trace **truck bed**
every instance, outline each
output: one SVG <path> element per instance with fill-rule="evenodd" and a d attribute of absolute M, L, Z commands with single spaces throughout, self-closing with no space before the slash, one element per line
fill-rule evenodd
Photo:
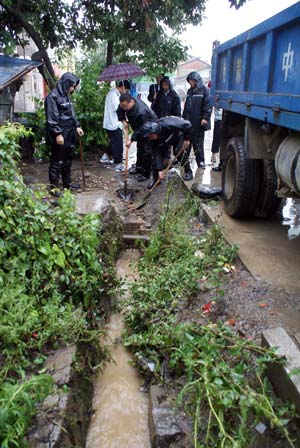
<path fill-rule="evenodd" d="M 299 131 L 300 127 L 300 1 L 292 6 L 234 38 L 217 47 L 213 55 L 212 74 L 211 103 L 221 108 L 263 121 Z"/>

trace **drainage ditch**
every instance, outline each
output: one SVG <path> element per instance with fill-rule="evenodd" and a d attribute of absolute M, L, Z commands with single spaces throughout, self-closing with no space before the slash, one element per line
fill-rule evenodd
<path fill-rule="evenodd" d="M 94 394 L 92 408 L 92 415 L 85 448 L 147 448 L 151 446 L 149 432 L 149 398 L 147 393 L 141 391 L 142 379 L 132 364 L 132 358 L 129 352 L 121 343 L 121 336 L 124 326 L 123 319 L 121 313 L 114 313 L 106 327 L 107 335 L 104 342 L 109 348 L 112 360 L 104 366 L 103 371 L 98 374 L 94 384 Z M 116 268 L 117 275 L 125 284 L 125 293 L 116 300 L 121 301 L 126 295 L 126 281 L 134 279 L 136 274 L 132 266 L 132 262 L 140 257 L 140 251 L 135 247 L 141 243 L 147 243 L 148 237 L 147 232 L 143 227 L 141 222 L 125 222 L 123 241 L 126 248 L 117 261 Z"/>

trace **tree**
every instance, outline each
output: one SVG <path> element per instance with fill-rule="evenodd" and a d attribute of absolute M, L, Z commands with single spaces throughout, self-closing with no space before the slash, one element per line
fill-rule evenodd
<path fill-rule="evenodd" d="M 33 59 L 44 60 L 45 67 L 41 67 L 41 72 L 51 89 L 56 83 L 53 68 L 47 52 L 47 48 L 56 48 L 65 46 L 74 47 L 75 43 L 72 37 L 72 31 L 70 18 L 71 8 L 68 4 L 60 0 L 0 0 L 0 44 L 8 55 L 14 48 L 18 44 L 24 45 L 24 40 L 20 37 L 23 29 L 31 39 L 32 38 L 39 51 L 33 55 Z"/>
<path fill-rule="evenodd" d="M 44 77 L 51 88 L 55 85 L 55 78 L 53 68 L 47 52 L 47 48 L 74 48 L 76 44 L 82 43 L 88 48 L 95 47 L 101 41 L 107 41 L 106 65 L 110 65 L 115 55 L 124 61 L 132 59 L 137 60 L 151 73 L 155 70 L 162 68 L 171 70 L 184 56 L 186 49 L 174 35 L 170 36 L 167 30 L 171 30 L 175 33 L 181 32 L 188 23 L 196 24 L 201 23 L 207 0 L 100 0 L 96 2 L 85 0 L 23 0 L 0 0 L 0 44 L 6 53 L 12 52 L 14 44 L 21 43 L 20 33 L 24 29 L 38 47 L 38 51 L 32 58 L 44 60 L 45 66 L 41 68 Z M 247 0 L 228 0 L 233 7 L 238 8 Z"/>

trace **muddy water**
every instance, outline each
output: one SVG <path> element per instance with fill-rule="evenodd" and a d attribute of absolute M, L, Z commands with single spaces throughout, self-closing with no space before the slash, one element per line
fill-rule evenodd
<path fill-rule="evenodd" d="M 119 341 L 124 326 L 121 314 L 114 314 L 107 326 L 107 339 L 113 360 L 105 366 L 104 373 L 100 373 L 95 383 L 95 392 L 93 402 L 93 414 L 87 438 L 86 448 L 150 448 L 150 444 L 148 424 L 148 395 L 139 391 L 142 381 L 136 370 L 130 365 L 131 357 L 129 353 Z M 140 256 L 139 250 L 127 250 L 120 258 L 117 264 L 117 270 L 118 276 L 130 280 L 134 275 L 130 262 Z"/>

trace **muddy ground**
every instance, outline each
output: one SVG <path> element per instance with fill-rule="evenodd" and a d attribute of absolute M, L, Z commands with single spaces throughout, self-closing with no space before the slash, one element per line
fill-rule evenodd
<path fill-rule="evenodd" d="M 232 266 L 227 267 L 219 284 L 212 285 L 207 278 L 199 279 L 200 289 L 199 294 L 182 303 L 179 307 L 178 321 L 194 321 L 200 324 L 205 323 L 209 320 L 215 321 L 220 320 L 230 327 L 232 331 L 248 339 L 253 340 L 260 344 L 262 331 L 269 328 L 283 326 L 290 335 L 296 334 L 299 327 L 298 314 L 300 310 L 300 304 L 298 295 L 276 288 L 262 280 L 255 280 L 238 258 Z M 142 232 L 146 233 L 156 226 L 166 202 L 169 188 L 172 184 L 172 201 L 182 202 L 189 193 L 180 178 L 178 169 L 174 169 L 165 181 L 149 195 L 147 188 L 148 182 L 139 183 L 134 175 L 128 177 L 128 188 L 132 195 L 131 201 L 125 201 L 120 198 L 118 191 L 124 192 L 124 174 L 114 172 L 114 165 L 101 165 L 97 159 L 92 159 L 84 166 L 86 181 L 86 190 L 76 190 L 77 201 L 86 211 L 97 211 L 97 203 L 102 207 L 102 202 L 109 202 L 115 207 L 124 224 L 130 222 L 139 223 Z M 40 184 L 47 185 L 48 164 L 23 162 L 22 167 L 24 178 L 27 183 L 39 188 Z M 191 232 L 193 236 L 200 237 L 207 228 L 212 224 L 204 213 L 200 212 L 198 216 L 191 223 Z M 273 446 L 285 447 L 286 445 L 275 435 L 274 439 L 262 441 L 261 448 L 265 448 Z M 79 161 L 74 161 L 72 172 L 73 180 L 82 183 L 82 177 Z M 145 196 L 149 196 L 144 206 L 137 210 L 136 206 Z M 203 310 L 208 303 L 212 303 L 210 313 L 203 316 Z M 46 200 L 55 201 L 49 194 Z"/>
<path fill-rule="evenodd" d="M 217 317 L 226 322 L 237 332 L 260 343 L 261 332 L 265 329 L 282 325 L 290 334 L 297 333 L 299 329 L 298 313 L 300 312 L 300 303 L 298 294 L 289 293 L 283 289 L 275 288 L 266 282 L 255 280 L 238 259 L 228 272 L 224 272 L 224 280 L 221 285 L 214 287 L 208 284 L 205 279 L 201 280 L 201 292 L 199 296 L 189 301 L 187 309 L 181 311 L 181 319 L 201 320 L 202 308 L 205 303 L 217 300 L 216 308 L 210 317 Z M 118 192 L 124 193 L 124 174 L 114 172 L 114 165 L 106 165 L 100 164 L 98 158 L 93 157 L 84 166 L 86 185 L 85 192 L 81 189 L 75 191 L 79 201 L 91 206 L 90 211 L 94 211 L 93 204 L 103 198 L 114 206 L 122 218 L 123 222 L 138 222 L 142 230 L 148 231 L 155 227 L 161 214 L 170 184 L 173 184 L 173 201 L 183 201 L 187 193 L 186 189 L 180 179 L 178 169 L 172 169 L 168 176 L 150 195 L 147 187 L 148 181 L 139 183 L 135 176 L 128 176 L 128 190 L 132 195 L 130 201 L 125 201 L 120 198 Z M 32 163 L 32 161 L 23 161 L 21 168 L 24 176 L 25 182 L 39 188 L 39 184 L 46 185 L 48 180 L 48 163 Z M 192 231 L 195 236 L 200 235 L 209 224 L 203 213 L 193 224 Z M 72 170 L 72 179 L 82 184 L 82 177 L 80 163 L 74 160 Z M 145 196 L 149 196 L 144 206 L 140 209 L 136 209 L 136 205 L 142 203 Z M 50 195 L 48 200 L 53 201 Z"/>

